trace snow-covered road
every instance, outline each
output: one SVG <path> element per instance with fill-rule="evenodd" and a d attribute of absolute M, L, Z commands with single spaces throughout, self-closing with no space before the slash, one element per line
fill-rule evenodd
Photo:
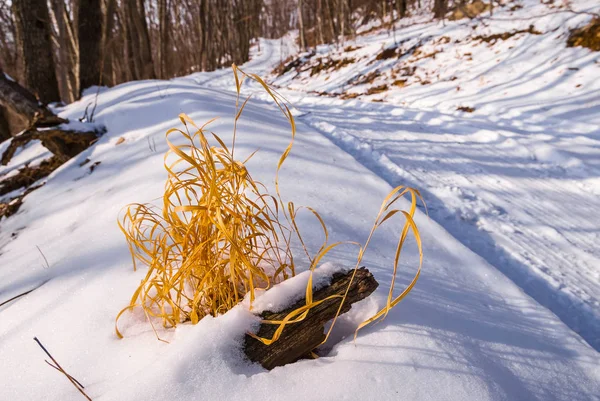
<path fill-rule="evenodd" d="M 594 347 L 600 351 L 600 246 L 600 126 L 589 122 L 578 123 L 576 113 L 570 121 L 547 117 L 536 123 L 518 119 L 504 120 L 480 114 L 456 113 L 452 114 L 355 100 L 346 101 L 318 96 L 314 94 L 280 89 L 296 109 L 298 120 L 319 132 L 393 186 L 404 184 L 420 188 L 424 193 L 430 217 L 465 245 L 506 275 L 537 301 L 552 311 Z M 245 69 L 264 76 L 294 48 L 289 38 L 285 41 L 265 41 Z M 218 75 L 194 74 L 194 78 L 201 86 L 231 90 L 233 83 L 231 75 L 225 72 Z"/>

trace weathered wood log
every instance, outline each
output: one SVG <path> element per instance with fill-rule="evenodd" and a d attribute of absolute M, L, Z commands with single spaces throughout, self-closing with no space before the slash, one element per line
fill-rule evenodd
<path fill-rule="evenodd" d="M 244 350 L 247 357 L 254 362 L 258 362 L 265 368 L 269 370 L 298 360 L 309 355 L 312 351 L 322 343 L 325 338 L 324 327 L 327 322 L 333 319 L 339 307 L 342 298 L 335 298 L 324 302 L 310 310 L 304 321 L 287 325 L 277 341 L 268 346 L 248 335 L 245 336 Z M 378 283 L 370 272 L 362 266 L 357 272 L 340 313 L 346 313 L 351 309 L 351 305 L 367 297 L 378 287 Z M 345 273 L 334 273 L 330 285 L 319 289 L 313 289 L 313 300 L 318 301 L 333 295 L 343 295 L 349 285 L 353 271 Z M 306 304 L 306 300 L 302 299 L 290 307 L 280 312 L 265 311 L 260 315 L 263 320 L 282 320 L 291 312 Z M 272 338 L 278 326 L 263 323 L 256 334 L 263 338 Z"/>
<path fill-rule="evenodd" d="M 55 125 L 66 121 L 62 119 L 58 119 L 50 110 L 40 104 L 33 94 L 13 80 L 9 78 L 0 70 L 0 105 L 12 110 L 32 123 L 38 121 L 47 123 L 37 126 L 47 126 L 48 122 Z"/>
<path fill-rule="evenodd" d="M 22 116 L 29 122 L 28 128 L 19 135 L 14 137 L 2 156 L 1 163 L 6 166 L 18 148 L 24 146 L 32 140 L 40 140 L 45 147 L 52 152 L 55 158 L 63 163 L 88 147 L 98 138 L 98 132 L 82 132 L 60 128 L 61 124 L 68 123 L 68 120 L 56 116 L 46 107 L 40 104 L 35 97 L 28 90 L 9 78 L 0 70 L 0 105 L 5 107 Z"/>
<path fill-rule="evenodd" d="M 17 150 L 33 140 L 40 140 L 43 146 L 53 153 L 54 157 L 63 163 L 87 148 L 95 141 L 97 140 L 98 136 L 96 132 L 82 132 L 69 130 L 51 129 L 40 131 L 32 128 L 13 138 L 9 145 L 2 155 L 1 162 L 3 165 L 7 165 Z"/>

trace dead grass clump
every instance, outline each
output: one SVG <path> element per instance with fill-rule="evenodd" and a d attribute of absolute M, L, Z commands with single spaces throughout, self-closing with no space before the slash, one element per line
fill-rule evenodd
<path fill-rule="evenodd" d="M 485 3 L 481 0 L 474 0 L 473 2 L 467 3 L 458 4 L 450 13 L 448 20 L 452 21 L 459 20 L 465 18 L 469 18 L 471 19 L 485 12 L 490 10 L 491 8 L 489 3 Z"/>
<path fill-rule="evenodd" d="M 475 109 L 474 107 L 466 106 L 460 106 L 455 110 L 469 113 L 471 113 L 475 111 Z"/>
<path fill-rule="evenodd" d="M 352 93 L 346 92 L 340 95 L 340 99 L 346 100 L 353 99 L 354 99 L 360 96 L 360 94 L 358 93 Z"/>
<path fill-rule="evenodd" d="M 55 156 L 43 161 L 38 165 L 31 167 L 27 165 L 19 169 L 18 173 L 8 177 L 0 181 L 0 195 L 3 195 L 18 189 L 28 187 L 39 180 L 46 177 L 64 163 Z"/>
<path fill-rule="evenodd" d="M 285 74 L 293 69 L 296 70 L 300 67 L 308 62 L 316 53 L 313 51 L 309 53 L 296 58 L 294 56 L 290 56 L 280 63 L 273 71 L 275 73 L 279 76 L 281 76 Z"/>
<path fill-rule="evenodd" d="M 9 217 L 13 215 L 18 212 L 23 203 L 25 196 L 44 185 L 44 183 L 38 185 L 30 187 L 22 193 L 3 202 L 0 202 L 0 219 L 3 217 Z M 15 235 L 13 232 L 13 236 Z"/>
<path fill-rule="evenodd" d="M 348 46 L 344 48 L 344 52 L 352 52 L 357 50 L 361 48 L 360 46 Z"/>
<path fill-rule="evenodd" d="M 407 83 L 407 80 L 403 79 L 398 79 L 393 82 L 393 85 L 397 87 L 405 87 Z"/>
<path fill-rule="evenodd" d="M 340 306 L 324 341 L 329 335 L 341 310 L 357 270 L 374 233 L 381 225 L 399 216 L 404 221 L 391 264 L 393 277 L 385 306 L 373 316 L 362 323 L 358 329 L 376 320 L 381 319 L 411 291 L 419 278 L 422 261 L 422 247 L 419 232 L 413 219 L 420 194 L 414 189 L 401 186 L 394 189 L 384 200 L 366 242 L 362 245 L 351 242 L 359 248 L 354 273 L 344 296 L 335 295 L 318 301 L 313 300 L 312 273 L 328 253 L 343 242 L 329 243 L 325 223 L 316 211 L 308 207 L 303 208 L 314 215 L 323 228 L 325 241 L 313 256 L 306 248 L 295 218 L 302 209 L 282 200 L 279 188 L 279 170 L 291 151 L 296 131 L 293 116 L 283 99 L 256 75 L 245 73 L 234 65 L 237 95 L 232 144 L 228 147 L 221 138 L 207 129 L 208 123 L 198 127 L 188 116 L 179 115 L 184 128 L 167 130 L 168 150 L 164 166 L 168 174 L 161 208 L 146 204 L 134 204 L 127 207 L 118 223 L 127 240 L 135 267 L 138 261 L 149 268 L 129 304 L 118 314 L 117 319 L 127 310 L 141 308 L 150 322 L 157 318 L 161 320 L 164 327 L 173 327 L 182 322 L 196 323 L 205 316 L 223 314 L 247 296 L 252 306 L 256 289 L 264 289 L 295 275 L 294 258 L 290 249 L 292 234 L 301 242 L 308 259 L 310 274 L 306 289 L 306 304 L 297 308 L 280 321 L 262 321 L 277 327 L 272 338 L 255 338 L 267 345 L 277 341 L 285 326 L 302 321 L 311 309 L 333 298 L 341 298 Z M 235 159 L 235 128 L 247 102 L 240 103 L 239 96 L 244 79 L 251 79 L 261 84 L 278 106 L 291 125 L 291 141 L 283 152 L 275 169 L 275 194 L 270 194 L 262 184 L 254 180 L 243 161 Z M 393 295 L 401 250 L 410 233 L 414 235 L 420 258 L 419 267 L 411 282 L 399 295 Z M 404 196 L 411 197 L 409 211 L 393 207 Z M 172 137 L 178 137 L 184 143 L 176 145 Z M 117 336 L 122 337 L 117 327 Z"/>
<path fill-rule="evenodd" d="M 385 60 L 393 58 L 398 56 L 398 52 L 399 48 L 397 46 L 393 46 L 385 49 L 379 53 L 376 57 L 376 60 Z"/>
<path fill-rule="evenodd" d="M 594 51 L 600 51 L 600 18 L 594 18 L 590 23 L 583 27 L 572 31 L 571 32 L 567 41 L 567 45 L 570 47 L 584 47 Z"/>
<path fill-rule="evenodd" d="M 438 49 L 428 53 L 424 52 L 421 47 L 418 48 L 413 51 L 412 55 L 411 62 L 415 62 L 424 59 L 431 58 L 435 59 L 435 58 L 437 54 L 442 52 L 443 51 Z"/>
<path fill-rule="evenodd" d="M 369 88 L 366 93 L 368 95 L 378 94 L 384 92 L 388 90 L 388 85 L 385 84 Z"/>
<path fill-rule="evenodd" d="M 381 76 L 381 72 L 379 70 L 375 70 L 363 75 L 358 75 L 354 77 L 350 80 L 349 79 L 348 84 L 353 85 L 359 85 L 372 83 L 375 79 Z"/>
<path fill-rule="evenodd" d="M 356 62 L 356 58 L 345 58 L 336 60 L 334 59 L 329 59 L 324 62 L 322 58 L 318 60 L 318 64 L 314 65 L 311 69 L 310 75 L 311 77 L 318 74 L 323 71 L 338 70 L 348 65 L 352 64 Z"/>
<path fill-rule="evenodd" d="M 482 35 L 474 37 L 472 40 L 482 41 L 487 43 L 494 44 L 499 40 L 506 40 L 516 35 L 526 33 L 534 35 L 541 35 L 542 33 L 536 30 L 534 25 L 530 25 L 528 29 L 518 30 L 485 36 Z"/>

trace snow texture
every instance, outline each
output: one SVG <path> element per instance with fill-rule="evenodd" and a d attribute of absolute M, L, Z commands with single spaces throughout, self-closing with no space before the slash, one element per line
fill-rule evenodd
<path fill-rule="evenodd" d="M 410 103 L 402 105 L 391 99 L 385 104 L 322 97 L 297 90 L 281 91 L 297 107 L 298 131 L 296 143 L 280 174 L 283 199 L 316 208 L 327 223 L 331 239 L 365 241 L 384 196 L 397 184 L 411 184 L 423 189 L 431 218 L 418 210 L 416 216 L 425 248 L 425 265 L 414 291 L 380 323 L 363 329 L 355 342 L 351 339 L 357 325 L 384 305 L 399 226 L 385 224 L 375 236 L 363 262 L 382 285 L 371 297 L 355 305 L 336 327 L 327 356 L 281 367 L 269 372 L 243 358 L 241 348 L 244 333 L 256 326 L 257 319 L 243 303 L 222 316 L 169 330 L 156 328 L 169 343 L 159 342 L 141 312 L 125 314 L 119 325 L 126 337 L 120 341 L 113 332 L 115 314 L 126 305 L 145 271 L 132 271 L 130 254 L 115 221 L 120 209 L 128 203 L 157 201 L 164 187 L 165 130 L 180 126 L 177 115 L 183 111 L 198 123 L 220 116 L 211 129 L 230 142 L 236 105 L 231 71 L 224 70 L 164 81 L 137 81 L 100 91 L 95 119 L 108 130 L 98 143 L 50 174 L 46 185 L 27 196 L 19 212 L 2 223 L 0 234 L 0 301 L 39 286 L 32 293 L 0 308 L 0 400 L 75 400 L 81 397 L 65 378 L 44 363 L 45 356 L 32 339 L 36 335 L 68 372 L 81 382 L 94 401 L 271 400 L 600 400 L 600 355 L 572 329 L 577 329 L 592 344 L 598 337 L 598 240 L 599 149 L 597 71 L 593 54 L 581 49 L 566 49 L 556 32 L 537 36 L 514 48 L 522 59 L 505 61 L 505 67 L 529 73 L 512 83 L 514 91 L 533 91 L 541 86 L 531 78 L 554 80 L 568 58 L 579 66 L 575 78 L 586 86 L 569 96 L 558 84 L 546 85 L 533 100 L 528 92 L 502 97 L 504 91 L 467 76 L 458 78 L 470 97 L 463 98 L 434 84 L 397 96 Z M 242 159 L 260 147 L 248 166 L 253 176 L 272 189 L 275 165 L 289 141 L 289 125 L 272 104 L 256 93 L 238 124 L 236 156 Z M 265 75 L 294 48 L 290 37 L 280 41 L 261 40 L 261 49 L 243 69 Z M 302 287 L 305 274 L 258 298 L 256 308 L 284 307 Z M 314 252 L 323 240 L 318 223 L 307 213 L 297 216 L 308 247 Z M 357 250 L 350 246 L 335 249 L 329 256 L 323 279 L 337 266 L 354 266 Z M 398 286 L 406 285 L 416 270 L 419 255 L 412 241 L 403 253 Z M 96 93 L 60 110 L 61 117 L 80 118 Z M 569 18 L 557 14 L 535 28 L 545 32 Z M 457 24 L 424 24 L 405 31 L 434 32 Z M 392 38 L 376 32 L 360 38 L 379 46 Z M 562 67 L 539 63 L 549 50 L 561 58 Z M 473 114 L 455 112 L 455 105 L 468 103 L 477 108 Z M 36 158 L 41 154 L 31 148 L 18 156 Z M 519 64 L 525 57 L 531 64 L 530 69 Z M 591 2 L 572 2 L 589 9 Z M 493 17 L 506 19 L 501 9 Z M 499 80 L 503 72 L 489 74 Z M 92 172 L 88 166 L 101 161 Z"/>

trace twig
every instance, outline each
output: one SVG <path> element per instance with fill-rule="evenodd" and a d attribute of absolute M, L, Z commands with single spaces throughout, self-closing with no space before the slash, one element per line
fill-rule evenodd
<path fill-rule="evenodd" d="M 36 245 L 36 249 L 37 248 L 39 252 L 42 256 L 46 264 L 46 268 L 50 268 L 50 266 L 47 259 L 39 247 L 39 246 Z"/>
<path fill-rule="evenodd" d="M 58 370 L 65 375 L 70 382 L 74 385 L 83 396 L 85 396 L 88 401 L 93 401 L 83 390 L 83 386 L 63 369 L 60 365 L 52 356 L 48 351 L 36 337 L 33 338 L 47 355 L 51 359 L 55 366 L 46 361 L 49 365 Z"/>
<path fill-rule="evenodd" d="M 25 292 L 15 296 L 1 303 L 0 302 L 0 307 L 4 306 L 3 305 L 7 304 L 12 301 L 26 295 L 30 293 L 40 287 L 35 287 L 37 288 L 34 288 Z"/>
<path fill-rule="evenodd" d="M 73 380 L 79 387 L 83 389 L 85 388 L 81 383 L 71 376 L 67 374 L 69 378 Z M 49 361 L 45 360 L 46 363 L 53 368 L 61 372 L 62 372 L 60 369 L 51 363 Z"/>

